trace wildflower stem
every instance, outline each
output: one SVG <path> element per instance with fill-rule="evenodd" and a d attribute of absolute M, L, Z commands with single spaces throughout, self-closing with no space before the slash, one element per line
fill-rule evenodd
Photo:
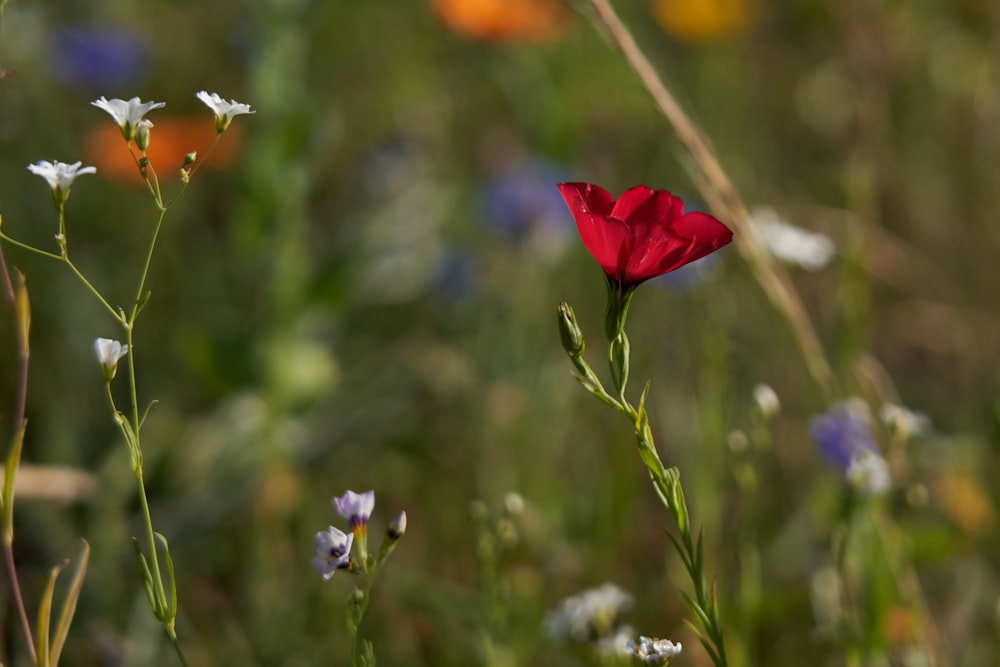
<path fill-rule="evenodd" d="M 761 287 L 772 302 L 786 318 L 798 343 L 813 379 L 828 398 L 834 395 L 834 377 L 809 316 L 783 268 L 775 260 L 748 222 L 749 216 L 745 205 L 719 161 L 707 137 L 695 124 L 669 91 L 627 28 L 621 21 L 608 0 L 589 0 L 600 22 L 604 26 L 619 49 L 700 169 L 703 179 L 698 185 L 713 212 L 735 228 L 734 243 Z"/>
<path fill-rule="evenodd" d="M 66 264 L 72 272 L 111 315 L 118 322 L 123 323 L 121 314 L 113 308 L 101 294 L 68 257 L 65 253 L 59 260 Z"/>
<path fill-rule="evenodd" d="M 628 418 L 633 428 L 641 460 L 648 470 L 653 487 L 664 506 L 675 520 L 680 539 L 668 534 L 687 571 L 694 589 L 694 597 L 684 595 L 701 628 L 698 632 L 699 639 L 716 667 L 728 667 L 723 632 L 720 620 L 714 587 L 708 588 L 704 577 L 703 542 L 700 534 L 696 540 L 692 535 L 689 516 L 678 469 L 665 467 L 657 452 L 645 405 L 649 382 L 643 390 L 637 407 L 631 404 L 625 395 L 629 371 L 630 346 L 624 329 L 625 315 L 623 311 L 619 326 L 607 329 L 609 369 L 618 398 L 608 395 L 581 355 L 568 354 L 580 374 L 576 377 L 590 393 Z"/>
<path fill-rule="evenodd" d="M 14 417 L 16 428 L 11 444 L 12 450 L 8 455 L 6 465 L 16 469 L 5 471 L 5 487 L 3 491 L 3 508 L 4 518 L 3 551 L 12 595 L 32 661 L 37 662 L 30 624 L 23 601 L 23 596 L 20 589 L 13 552 L 13 520 L 14 482 L 25 430 L 27 423 L 25 416 L 29 357 L 29 342 L 26 338 L 27 329 L 19 324 L 17 327 L 18 337 L 26 339 L 18 341 L 19 357 Z M 9 274 L 2 248 L 0 248 L 0 272 L 3 276 L 4 293 L 10 305 L 15 321 L 18 317 L 17 297 Z"/>
<path fill-rule="evenodd" d="M 150 570 L 157 599 L 157 604 L 162 609 L 167 608 L 166 594 L 160 573 L 156 545 L 148 503 L 144 486 L 142 467 L 135 467 L 134 472 L 137 484 L 149 552 L 149 557 L 151 566 Z M 165 624 L 165 630 L 170 637 L 176 641 L 174 634 Z"/>
<path fill-rule="evenodd" d="M 166 208 L 160 206 L 160 212 L 148 248 L 139 280 L 135 299 L 130 316 L 127 323 L 126 329 L 130 329 L 133 327 L 139 311 L 144 301 L 144 294 L 145 286 L 149 270 L 161 227 L 166 213 Z"/>
<path fill-rule="evenodd" d="M 182 667 L 188 667 L 188 663 L 173 625 L 174 624 L 170 624 L 169 629 L 165 628 L 169 639 L 177 655 Z"/>

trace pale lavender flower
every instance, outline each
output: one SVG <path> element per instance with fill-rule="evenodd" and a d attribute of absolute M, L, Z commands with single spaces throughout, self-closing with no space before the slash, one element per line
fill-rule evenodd
<path fill-rule="evenodd" d="M 316 533 L 315 548 L 316 554 L 311 563 L 324 580 L 329 580 L 338 569 L 344 569 L 348 567 L 350 562 L 350 553 L 354 538 L 353 534 L 349 533 L 346 534 L 331 525 L 328 530 Z"/>
<path fill-rule="evenodd" d="M 116 98 L 109 100 L 103 96 L 90 104 L 105 111 L 112 116 L 121 129 L 124 138 L 128 141 L 134 139 L 139 123 L 149 111 L 164 107 L 166 103 L 154 102 L 142 103 L 139 97 L 134 97 L 126 101 Z"/>
<path fill-rule="evenodd" d="M 666 665 L 672 658 L 681 653 L 683 646 L 679 643 L 674 643 L 668 640 L 641 636 L 638 641 L 631 640 L 626 644 L 625 653 L 633 656 L 644 664 L 661 665 Z"/>
<path fill-rule="evenodd" d="M 234 100 L 227 101 L 216 93 L 209 93 L 205 90 L 197 92 L 196 97 L 210 108 L 212 109 L 215 114 L 216 131 L 220 133 L 226 130 L 231 123 L 234 116 L 244 114 L 252 114 L 257 112 L 250 109 L 249 105 L 244 103 L 240 103 Z"/>
<path fill-rule="evenodd" d="M 28 170 L 46 180 L 52 191 L 53 198 L 58 203 L 65 202 L 69 195 L 70 188 L 77 177 L 81 175 L 97 173 L 94 166 L 81 167 L 82 162 L 77 162 L 70 164 L 57 161 L 39 161 L 34 164 L 28 165 Z"/>
<path fill-rule="evenodd" d="M 107 382 L 113 380 L 116 374 L 118 362 L 128 353 L 128 345 L 123 345 L 117 340 L 102 338 L 97 338 L 94 344 L 95 352 L 99 362 L 104 377 Z"/>
<path fill-rule="evenodd" d="M 360 531 L 364 529 L 374 508 L 375 500 L 373 490 L 359 494 L 349 490 L 343 496 L 333 498 L 332 501 L 338 513 L 347 520 L 352 531 Z"/>

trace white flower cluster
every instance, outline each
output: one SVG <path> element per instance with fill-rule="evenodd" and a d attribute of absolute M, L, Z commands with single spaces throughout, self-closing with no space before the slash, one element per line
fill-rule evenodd
<path fill-rule="evenodd" d="M 681 653 L 683 645 L 667 640 L 640 636 L 638 641 L 630 640 L 625 647 L 626 654 L 633 656 L 644 664 L 661 665 L 666 665 L 670 659 Z"/>

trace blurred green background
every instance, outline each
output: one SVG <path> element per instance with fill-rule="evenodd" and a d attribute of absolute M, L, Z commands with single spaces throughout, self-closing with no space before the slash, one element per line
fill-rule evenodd
<path fill-rule="evenodd" d="M 625 620 L 639 631 L 685 642 L 680 664 L 709 664 L 684 621 L 686 580 L 664 532 L 668 524 L 637 457 L 629 427 L 576 386 L 558 339 L 554 306 L 572 302 L 587 336 L 591 363 L 601 372 L 604 286 L 553 186 L 564 179 L 598 183 L 616 195 L 636 183 L 669 189 L 702 207 L 677 140 L 585 8 L 525 0 L 320 3 L 307 0 L 11 3 L 4 10 L 0 64 L 17 72 L 0 83 L 0 200 L 4 233 L 53 251 L 57 222 L 44 183 L 24 168 L 40 159 L 96 164 L 99 174 L 78 180 L 66 210 L 71 255 L 114 305 L 129 303 L 156 213 L 146 192 L 111 166 L 125 147 L 93 138 L 114 124 L 89 102 L 100 96 L 157 100 L 152 143 L 166 164 L 196 146 L 185 119 L 197 118 L 211 134 L 211 114 L 193 95 L 202 88 L 252 105 L 257 114 L 237 118 L 218 169 L 205 169 L 168 214 L 148 283 L 153 295 L 135 334 L 140 402 L 157 401 L 144 430 L 146 476 L 155 527 L 169 537 L 180 584 L 179 633 L 193 665 L 348 665 L 343 607 L 353 585 L 348 574 L 323 583 L 309 565 L 315 531 L 340 523 L 329 502 L 346 489 L 377 491 L 372 541 L 398 510 L 408 511 L 409 531 L 379 579 L 363 629 L 382 665 L 586 665 L 598 659 L 547 638 L 543 617 L 563 596 L 612 580 L 637 597 Z M 988 0 L 941 2 L 625 0 L 617 8 L 680 99 L 704 128 L 748 204 L 772 206 L 783 218 L 834 239 L 834 262 L 817 272 L 790 267 L 846 395 L 892 398 L 929 415 L 935 430 L 911 444 L 884 509 L 902 529 L 905 559 L 924 594 L 930 625 L 917 632 L 878 622 L 888 664 L 908 665 L 898 647 L 934 635 L 951 665 L 995 665 L 1000 649 L 1000 562 L 995 517 L 998 489 L 1000 298 L 1000 6 Z M 857 665 L 843 642 L 820 631 L 812 591 L 815 576 L 832 566 L 843 478 L 819 459 L 806 425 L 826 408 L 783 321 L 731 246 L 685 274 L 654 281 L 637 292 L 630 317 L 635 391 L 651 378 L 650 409 L 662 457 L 681 469 L 693 518 L 704 526 L 709 577 L 716 577 L 734 665 Z M 26 274 L 34 310 L 25 462 L 76 467 L 96 476 L 96 494 L 68 504 L 20 496 L 15 551 L 31 613 L 49 567 L 91 542 L 91 565 L 63 665 L 173 665 L 138 583 L 129 538 L 142 530 L 127 455 L 107 409 L 91 343 L 121 333 L 64 267 L 5 244 L 6 261 Z M 732 429 L 758 430 L 751 390 L 758 382 L 774 386 L 783 404 L 764 446 L 740 454 L 726 445 Z M 7 429 L 15 384 L 13 326 L 1 319 L 0 418 Z M 5 605 L 0 662 L 26 665 L 13 609 Z M 525 511 L 494 531 L 509 491 L 523 496 Z M 174 168 L 158 168 L 167 191 L 177 184 Z"/>

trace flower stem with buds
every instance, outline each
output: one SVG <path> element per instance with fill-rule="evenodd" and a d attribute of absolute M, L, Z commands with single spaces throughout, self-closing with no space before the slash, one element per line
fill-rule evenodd
<path fill-rule="evenodd" d="M 664 506 L 674 518 L 681 538 L 668 534 L 686 569 L 694 589 L 694 595 L 683 594 L 698 621 L 697 635 L 716 667 L 727 667 L 727 659 L 715 588 L 707 585 L 704 574 L 703 537 L 700 531 L 696 539 L 692 534 L 690 520 L 681 483 L 679 470 L 675 467 L 666 468 L 656 450 L 645 406 L 650 384 L 646 384 L 635 407 L 625 396 L 629 370 L 630 347 L 624 328 L 624 314 L 621 319 L 621 328 L 616 335 L 609 330 L 608 354 L 610 371 L 614 387 L 614 395 L 608 392 L 578 351 L 583 349 L 582 336 L 577 336 L 579 328 L 568 304 L 560 304 L 558 313 L 562 341 L 579 339 L 579 345 L 566 350 L 578 372 L 575 376 L 582 386 L 599 400 L 628 418 L 634 430 L 640 457 L 647 469 L 654 488 Z"/>

